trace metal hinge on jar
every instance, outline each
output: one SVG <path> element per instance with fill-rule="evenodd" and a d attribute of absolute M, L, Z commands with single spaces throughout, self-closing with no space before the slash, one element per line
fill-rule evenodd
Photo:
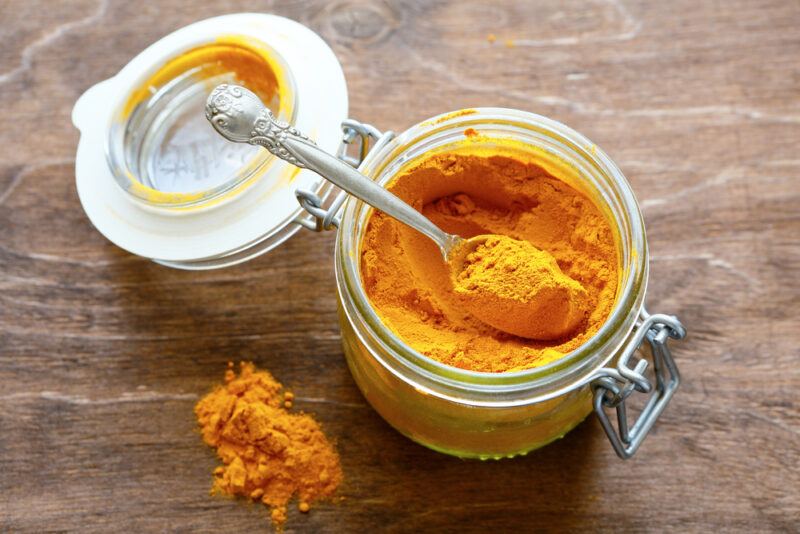
<path fill-rule="evenodd" d="M 341 145 L 337 153 L 337 157 L 355 168 L 359 167 L 371 150 L 381 147 L 395 136 L 394 132 L 388 131 L 383 133 L 373 126 L 350 119 L 346 119 L 342 124 L 343 136 Z M 300 218 L 296 221 L 306 228 L 318 232 L 338 228 L 340 220 L 338 214 L 348 195 L 345 191 L 341 191 L 325 206 L 322 198 L 317 194 L 311 191 L 299 188 L 296 192 L 296 197 L 302 208 L 310 214 L 312 218 L 304 217 Z M 349 155 L 353 148 L 355 148 L 355 155 Z"/>
<path fill-rule="evenodd" d="M 633 456 L 679 386 L 680 376 L 667 344 L 668 338 L 683 339 L 687 332 L 676 317 L 662 314 L 650 315 L 643 309 L 633 336 L 623 349 L 615 368 L 602 368 L 591 384 L 594 395 L 594 409 L 615 451 L 621 459 L 627 459 Z M 636 421 L 630 426 L 625 401 L 635 391 L 651 394 Z M 645 340 L 649 347 L 654 367 L 655 385 L 644 374 L 649 362 L 641 358 L 632 369 L 629 363 L 635 352 L 644 347 Z M 607 408 L 616 408 L 617 422 L 616 429 L 607 412 Z"/>

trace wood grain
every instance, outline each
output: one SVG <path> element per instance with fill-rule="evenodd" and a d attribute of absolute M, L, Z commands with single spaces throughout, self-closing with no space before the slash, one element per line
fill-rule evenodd
<path fill-rule="evenodd" d="M 287 532 L 600 530 L 604 531 L 797 531 L 800 517 L 800 162 L 800 2 L 772 0 L 714 2 L 617 0 L 512 2 L 206 1 L 134 2 L 99 0 L 60 2 L 9 0 L 0 3 L 0 92 L 5 103 L 0 125 L 0 531 L 247 531 L 269 529 L 265 508 L 207 496 L 214 459 L 195 431 L 193 402 L 220 379 L 227 359 L 252 359 L 296 391 L 298 408 L 315 413 L 338 443 L 346 474 L 341 503 L 318 506 L 309 515 L 291 514 Z M 559 442 L 513 462 L 467 462 L 433 453 L 398 435 L 367 406 L 349 376 L 340 348 L 332 267 L 333 235 L 301 234 L 274 252 L 237 268 L 201 273 L 172 271 L 118 250 L 95 231 L 81 210 L 74 186 L 74 157 L 78 136 L 69 119 L 73 102 L 91 85 L 116 73 L 129 59 L 158 38 L 192 21 L 237 10 L 271 12 L 294 18 L 321 33 L 339 56 L 348 79 L 352 117 L 397 131 L 425 118 L 455 108 L 492 105 L 535 111 L 571 125 L 603 147 L 626 173 L 643 206 L 652 256 L 649 309 L 677 314 L 689 328 L 689 338 L 674 349 L 685 383 L 634 460 L 618 462 L 596 421 L 591 419 Z"/>

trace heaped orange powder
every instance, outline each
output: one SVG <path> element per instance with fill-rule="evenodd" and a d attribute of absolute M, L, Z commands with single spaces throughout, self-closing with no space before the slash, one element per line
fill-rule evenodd
<path fill-rule="evenodd" d="M 231 368 L 226 373 L 225 382 L 198 402 L 195 410 L 205 443 L 214 448 L 223 464 L 215 470 L 212 492 L 245 497 L 271 506 L 271 520 L 279 527 L 287 518 L 287 503 L 294 497 L 299 498 L 298 509 L 302 512 L 309 512 L 311 502 L 331 496 L 343 478 L 337 453 L 317 423 L 309 414 L 287 412 L 295 397 L 289 392 L 283 392 L 281 385 L 267 371 L 259 371 L 250 363 L 242 363 L 238 377 Z"/>
<path fill-rule="evenodd" d="M 582 323 L 569 337 L 552 341 L 534 341 L 507 334 L 485 324 L 467 312 L 454 292 L 448 269 L 435 245 L 423 235 L 379 212 L 371 213 L 362 243 L 361 258 L 362 281 L 369 299 L 384 323 L 414 349 L 445 364 L 473 371 L 492 372 L 518 371 L 547 364 L 580 346 L 597 331 L 609 315 L 616 297 L 618 274 L 618 257 L 613 231 L 607 219 L 591 200 L 523 155 L 495 154 L 437 153 L 399 172 L 387 188 L 409 203 L 446 231 L 467 238 L 482 234 L 499 234 L 526 241 L 554 256 L 562 272 L 586 288 L 588 314 Z"/>

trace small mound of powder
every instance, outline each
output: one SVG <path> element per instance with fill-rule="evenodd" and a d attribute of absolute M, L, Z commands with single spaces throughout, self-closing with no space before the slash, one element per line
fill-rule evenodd
<path fill-rule="evenodd" d="M 332 495 L 343 477 L 338 455 L 316 421 L 310 415 L 289 413 L 285 408 L 291 406 L 293 395 L 288 392 L 282 393 L 282 386 L 266 371 L 257 371 L 252 363 L 241 362 L 239 376 L 229 367 L 225 376 L 225 385 L 219 386 L 197 403 L 195 411 L 205 443 L 214 448 L 223 464 L 214 471 L 214 479 L 211 492 L 244 497 L 259 501 L 271 507 L 271 520 L 279 527 L 286 519 L 286 505 L 295 494 L 300 501 L 298 507 L 301 512 L 310 511 L 309 503 Z"/>
<path fill-rule="evenodd" d="M 466 256 L 461 272 L 454 278 L 454 291 L 462 297 L 466 309 L 481 320 L 503 331 L 526 338 L 544 340 L 560 339 L 569 334 L 583 322 L 588 312 L 586 291 L 580 284 L 563 273 L 552 255 L 537 248 L 527 241 L 521 241 L 504 236 L 493 235 Z"/>

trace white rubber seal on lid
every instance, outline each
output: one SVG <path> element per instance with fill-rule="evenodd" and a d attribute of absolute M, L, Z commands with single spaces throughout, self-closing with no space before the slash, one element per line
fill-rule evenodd
<path fill-rule="evenodd" d="M 295 189 L 319 190 L 323 179 L 309 170 L 299 170 L 280 160 L 271 161 L 266 173 L 235 194 L 208 207 L 174 210 L 158 208 L 135 198 L 117 182 L 107 155 L 107 147 L 112 123 L 122 101 L 143 78 L 183 52 L 225 36 L 240 36 L 257 40 L 268 46 L 282 59 L 293 79 L 295 96 L 294 125 L 313 139 L 324 150 L 335 153 L 342 139 L 341 122 L 347 118 L 348 100 L 343 70 L 333 52 L 317 34 L 300 24 L 285 18 L 265 14 L 243 13 L 212 18 L 189 25 L 165 37 L 144 50 L 115 76 L 92 87 L 80 97 L 73 110 L 73 122 L 81 133 L 76 160 L 76 179 L 78 192 L 83 208 L 94 225 L 106 238 L 129 252 L 177 267 L 206 268 L 225 265 L 213 260 L 236 254 L 247 259 L 277 246 L 301 227 L 294 222 L 303 213 L 295 197 Z M 259 251 L 248 256 L 247 250 L 254 247 Z"/>

